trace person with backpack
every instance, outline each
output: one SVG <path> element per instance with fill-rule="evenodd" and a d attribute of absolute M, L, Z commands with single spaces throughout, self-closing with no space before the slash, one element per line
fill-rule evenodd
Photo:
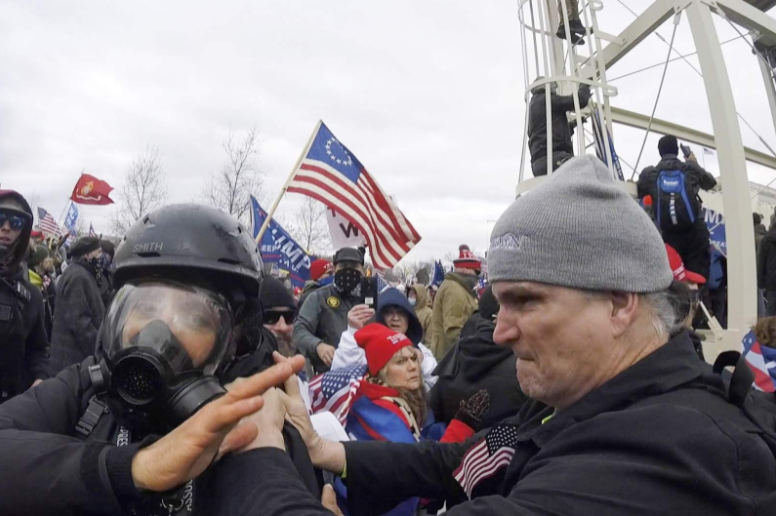
<path fill-rule="evenodd" d="M 147 215 L 129 230 L 116 252 L 114 281 L 117 290 L 96 337 L 97 353 L 0 406 L 0 515 L 32 515 L 36 514 L 170 516 L 219 514 L 224 490 L 216 487 L 224 474 L 253 475 L 239 457 L 226 454 L 251 442 L 257 436 L 249 425 L 237 426 L 239 420 L 261 408 L 263 391 L 281 383 L 303 367 L 304 359 L 297 357 L 252 376 L 235 381 L 234 371 L 236 354 L 246 347 L 239 337 L 257 333 L 245 330 L 245 324 L 257 324 L 261 333 L 261 317 L 255 317 L 262 278 L 262 261 L 249 231 L 231 216 L 210 207 L 189 204 L 166 206 Z M 285 431 L 281 438 L 305 488 L 320 499 L 320 489 L 302 440 L 294 429 L 297 439 Z"/>
<path fill-rule="evenodd" d="M 664 242 L 676 249 L 687 267 L 708 279 L 710 267 L 710 246 L 709 231 L 703 218 L 702 203 L 698 193 L 702 189 L 708 191 L 717 185 L 716 179 L 708 172 L 698 165 L 693 153 L 684 162 L 678 159 L 679 146 L 676 137 L 667 134 L 659 140 L 658 147 L 662 160 L 655 166 L 645 167 L 638 179 L 638 194 L 639 200 L 651 195 L 655 222 L 663 237 Z"/>

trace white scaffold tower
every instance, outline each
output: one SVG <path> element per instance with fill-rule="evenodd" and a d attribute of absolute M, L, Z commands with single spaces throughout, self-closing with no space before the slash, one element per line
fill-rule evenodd
<path fill-rule="evenodd" d="M 589 147 L 595 146 L 596 152 L 625 190 L 635 197 L 636 185 L 622 174 L 612 142 L 614 135 L 613 123 L 645 129 L 644 143 L 649 132 L 674 135 L 681 140 L 716 149 L 721 173 L 721 202 L 715 201 L 724 213 L 727 239 L 728 315 L 727 330 L 713 326 L 703 347 L 710 362 L 723 350 L 740 350 L 742 339 L 757 318 L 757 293 L 755 248 L 752 221 L 752 203 L 746 165 L 747 159 L 776 171 L 776 151 L 760 136 L 770 154 L 744 147 L 739 119 L 757 134 L 754 128 L 738 114 L 719 38 L 714 25 L 714 16 L 724 19 L 751 45 L 752 53 L 741 58 L 758 60 L 774 125 L 776 129 L 776 20 L 763 12 L 776 4 L 776 0 L 653 0 L 650 6 L 618 35 L 607 34 L 599 28 L 597 15 L 604 7 L 603 0 L 578 0 L 580 20 L 586 29 L 585 38 L 587 55 L 582 55 L 581 47 L 569 44 L 572 39 L 566 2 L 554 0 L 518 0 L 526 106 L 525 129 L 517 190 L 518 197 L 546 180 L 547 176 L 525 178 L 525 169 L 528 156 L 528 106 L 532 90 L 543 85 L 545 89 L 547 128 L 547 175 L 552 174 L 552 133 L 550 89 L 554 83 L 560 93 L 573 96 L 574 110 L 571 115 L 578 123 L 574 139 L 576 155 L 585 154 Z M 688 62 L 703 80 L 712 121 L 713 135 L 654 118 L 669 62 L 687 56 L 672 57 L 674 37 L 683 16 L 689 23 L 700 64 L 700 71 Z M 668 48 L 661 81 L 651 113 L 638 113 L 610 106 L 609 99 L 618 95 L 618 89 L 607 83 L 607 71 L 664 23 L 673 18 L 673 33 Z M 581 109 L 577 91 L 580 84 L 590 85 L 592 96 L 587 108 Z M 583 117 L 589 117 L 593 130 L 589 139 L 586 134 Z M 558 38 L 554 30 L 560 25 L 565 28 L 565 39 Z M 641 151 L 633 171 L 638 170 Z M 744 27 L 749 33 L 744 35 L 738 27 Z"/>

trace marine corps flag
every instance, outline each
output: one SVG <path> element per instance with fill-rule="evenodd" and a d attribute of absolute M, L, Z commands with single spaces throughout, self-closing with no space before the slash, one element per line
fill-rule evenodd
<path fill-rule="evenodd" d="M 108 183 L 88 174 L 83 174 L 79 179 L 74 189 L 70 199 L 75 203 L 89 205 L 105 205 L 112 204 L 114 201 L 110 199 L 109 194 L 113 189 Z"/>

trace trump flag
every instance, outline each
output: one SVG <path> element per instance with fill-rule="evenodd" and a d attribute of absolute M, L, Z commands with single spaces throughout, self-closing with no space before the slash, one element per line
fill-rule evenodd
<path fill-rule="evenodd" d="M 374 265 L 381 269 L 393 268 L 421 238 L 390 197 L 386 195 L 353 153 L 336 138 L 321 121 L 307 151 L 289 183 L 287 191 L 304 194 L 321 202 L 347 219 L 363 234 L 369 248 Z"/>
<path fill-rule="evenodd" d="M 288 233 L 284 228 L 272 218 L 260 242 L 260 252 L 265 263 L 277 264 L 278 268 L 288 272 L 292 283 L 296 287 L 304 287 L 305 282 L 310 278 L 311 257 Z M 267 217 L 267 213 L 259 204 L 255 197 L 251 196 L 251 216 L 254 240 L 258 235 L 259 231 Z"/>
<path fill-rule="evenodd" d="M 743 347 L 743 355 L 747 363 L 754 374 L 755 379 L 754 386 L 759 390 L 767 392 L 772 392 L 776 391 L 776 349 L 765 346 L 759 343 L 753 331 L 750 331 L 744 338 L 742 343 Z"/>

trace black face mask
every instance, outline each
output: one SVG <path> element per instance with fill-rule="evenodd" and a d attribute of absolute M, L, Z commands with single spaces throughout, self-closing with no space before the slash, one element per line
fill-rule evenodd
<path fill-rule="evenodd" d="M 362 273 L 357 270 L 349 268 L 345 268 L 335 272 L 334 281 L 336 287 L 342 294 L 347 295 L 353 292 L 360 284 Z"/>
<path fill-rule="evenodd" d="M 104 387 L 107 391 L 107 402 L 114 416 L 127 427 L 140 432 L 165 432 L 171 430 L 190 417 L 200 408 L 214 399 L 226 393 L 219 380 L 215 377 L 196 370 L 190 356 L 167 325 L 162 320 L 155 320 L 146 325 L 131 341 L 132 345 L 123 349 L 110 358 L 105 358 L 100 366 L 104 381 Z"/>

